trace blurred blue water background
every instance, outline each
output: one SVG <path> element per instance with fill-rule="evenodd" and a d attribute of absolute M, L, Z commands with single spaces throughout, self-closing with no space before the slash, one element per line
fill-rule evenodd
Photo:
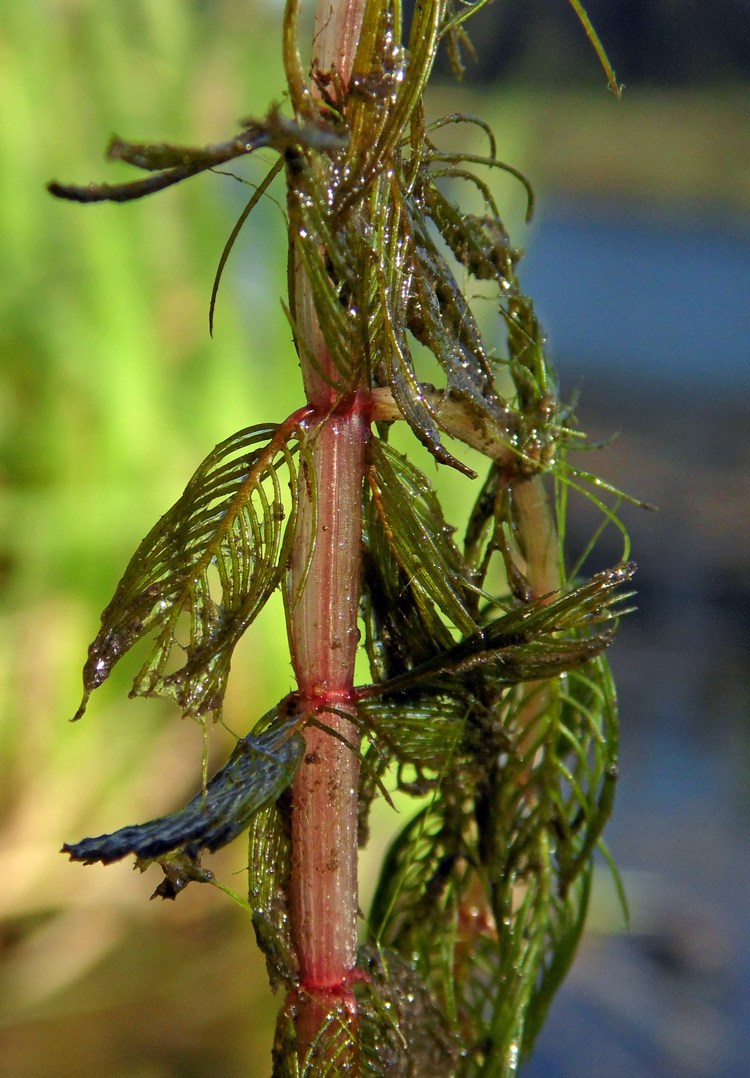
<path fill-rule="evenodd" d="M 583 202 L 564 200 L 543 203 L 523 267 L 524 283 L 535 300 L 550 333 L 553 352 L 561 358 L 568 383 L 579 377 L 606 380 L 613 375 L 643 382 L 649 388 L 719 397 L 750 390 L 750 348 L 748 315 L 750 275 L 750 221 L 696 205 L 695 210 L 590 200 Z"/>
<path fill-rule="evenodd" d="M 748 677 L 750 610 L 750 452 L 747 433 L 750 423 L 750 228 L 741 215 L 728 219 L 698 207 L 690 214 L 562 200 L 544 205 L 525 266 L 524 280 L 546 325 L 566 389 L 580 386 L 582 426 L 600 437 L 622 432 L 595 467 L 619 486 L 659 506 L 659 512 L 626 511 L 637 562 L 638 612 L 624 624 L 612 655 L 622 710 L 622 766 L 616 811 L 606 837 L 624 876 L 633 918 L 630 932 L 614 930 L 619 912 L 603 884 L 582 951 L 553 1008 L 536 1054 L 524 1072 L 537 1078 L 572 1076 L 741 1078 L 750 1065 L 750 872 L 748 770 L 750 763 L 750 688 Z"/>

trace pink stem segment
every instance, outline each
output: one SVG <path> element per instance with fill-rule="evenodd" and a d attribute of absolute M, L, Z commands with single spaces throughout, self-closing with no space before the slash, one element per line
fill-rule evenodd
<path fill-rule="evenodd" d="M 316 718 L 327 730 L 312 726 L 305 733 L 307 751 L 293 788 L 291 912 L 302 985 L 309 990 L 339 988 L 346 983 L 355 965 L 357 934 L 357 795 L 359 774 L 357 725 L 345 716 L 354 713 L 352 702 L 361 562 L 362 488 L 369 423 L 354 394 L 344 410 L 323 420 L 314 435 L 312 497 L 302 501 L 290 581 L 292 660 L 298 684 L 301 711 Z"/>
<path fill-rule="evenodd" d="M 292 862 L 289 889 L 292 936 L 299 966 L 300 981 L 295 1003 L 298 1052 L 303 1057 L 332 1010 L 343 1006 L 338 1027 L 356 1024 L 356 1003 L 351 988 L 356 963 L 358 899 L 357 876 L 358 836 L 359 738 L 353 694 L 362 552 L 362 497 L 370 423 L 368 389 L 355 381 L 344 390 L 334 390 L 330 382 L 340 380 L 320 332 L 310 286 L 294 254 L 294 314 L 306 347 L 300 350 L 305 392 L 313 414 L 308 422 L 310 454 L 302 483 L 296 535 L 288 579 L 289 637 L 301 713 L 316 724 L 305 728 L 306 753 L 292 788 Z M 361 29 L 366 0 L 318 0 L 312 54 L 312 70 L 343 93 L 347 89 Z"/>

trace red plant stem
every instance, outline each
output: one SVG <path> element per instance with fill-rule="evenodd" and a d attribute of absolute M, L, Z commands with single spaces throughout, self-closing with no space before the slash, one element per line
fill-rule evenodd
<path fill-rule="evenodd" d="M 357 946 L 357 827 L 359 771 L 359 737 L 353 702 L 354 667 L 358 637 L 357 622 L 360 588 L 362 533 L 362 498 L 366 447 L 370 427 L 366 389 L 353 384 L 346 393 L 334 389 L 320 371 L 336 375 L 318 325 L 309 284 L 295 258 L 295 318 L 306 345 L 300 355 L 315 355 L 315 365 L 301 359 L 306 396 L 316 418 L 310 420 L 311 474 L 303 476 L 297 529 L 289 576 L 290 644 L 301 712 L 328 728 L 310 726 L 305 730 L 306 754 L 292 788 L 292 863 L 289 890 L 292 936 L 299 966 L 300 982 L 296 1005 L 298 1052 L 304 1055 L 332 1007 L 342 1004 L 356 1022 L 356 1005 L 351 989 Z M 364 8 L 363 0 L 319 0 L 313 50 L 313 68 L 324 74 L 336 69 L 340 87 L 347 86 Z"/>
<path fill-rule="evenodd" d="M 362 488 L 369 423 L 361 408 L 359 395 L 352 395 L 342 412 L 323 419 L 316 431 L 312 451 L 315 490 L 312 498 L 302 500 L 290 581 L 292 598 L 304 579 L 302 593 L 292 612 L 290 640 L 301 711 L 314 716 L 332 732 L 311 726 L 305 731 L 306 755 L 293 787 L 291 905 L 293 937 L 300 967 L 301 986 L 308 991 L 343 988 L 349 979 L 356 961 L 357 877 L 357 795 L 359 774 L 357 726 L 341 712 L 353 714 L 352 700 L 361 560 Z"/>

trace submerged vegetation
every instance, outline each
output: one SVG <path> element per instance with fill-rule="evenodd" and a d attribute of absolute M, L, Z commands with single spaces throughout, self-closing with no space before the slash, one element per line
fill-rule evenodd
<path fill-rule="evenodd" d="M 244 429 L 218 445 L 140 545 L 106 609 L 84 671 L 83 713 L 90 695 L 135 644 L 151 642 L 131 692 L 167 696 L 205 727 L 220 716 L 234 648 L 276 590 L 282 591 L 296 688 L 239 740 L 230 759 L 181 813 L 64 846 L 74 860 L 108 863 L 132 853 L 141 867 L 158 861 L 165 876 L 156 893 L 172 899 L 192 881 L 212 881 L 200 857 L 249 831 L 249 910 L 272 986 L 284 990 L 274 1049 L 274 1074 L 513 1074 L 532 1046 L 554 992 L 571 962 L 585 920 L 593 858 L 612 807 L 617 769 L 617 705 L 605 658 L 633 570 L 615 510 L 621 496 L 570 460 L 587 442 L 560 396 L 538 321 L 517 274 L 520 253 L 511 243 L 486 175 L 500 169 L 518 178 L 534 208 L 529 182 L 498 157 L 495 136 L 481 119 L 460 114 L 427 123 L 422 100 L 437 50 L 445 42 L 458 73 L 469 45 L 465 23 L 472 10 L 445 0 L 421 0 L 405 33 L 399 3 L 354 0 L 319 4 L 309 72 L 299 57 L 297 0 L 288 0 L 281 35 L 289 102 L 243 122 L 237 136 L 203 149 L 112 140 L 108 155 L 149 173 L 127 184 L 49 185 L 54 195 L 81 202 L 137 199 L 262 148 L 278 155 L 267 179 L 285 172 L 289 237 L 289 317 L 307 402 L 285 420 Z M 376 798 L 414 798 L 415 809 L 388 851 L 361 942 L 358 937 L 357 850 L 367 839 L 370 807 Z M 623 538 L 622 562 L 587 579 L 582 571 L 599 534 L 570 569 L 563 550 L 569 491 L 584 491 Z M 427 474 L 388 440 L 403 422 L 437 463 L 478 482 L 477 499 L 458 537 Z M 484 155 L 444 148 L 447 128 L 477 126 L 487 141 Z M 477 305 L 491 295 L 503 332 L 496 344 L 481 331 Z M 370 681 L 354 683 L 359 640 L 370 664 Z M 582 8 L 573 4 L 600 51 Z"/>

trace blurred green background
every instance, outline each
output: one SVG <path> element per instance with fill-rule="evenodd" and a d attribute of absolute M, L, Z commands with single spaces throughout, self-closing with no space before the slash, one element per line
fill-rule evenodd
<path fill-rule="evenodd" d="M 81 723 L 69 725 L 80 695 L 80 668 L 101 612 L 135 546 L 217 441 L 251 423 L 280 419 L 299 402 L 296 362 L 281 311 L 286 252 L 282 211 L 270 201 L 259 207 L 243 238 L 247 260 L 242 282 L 229 273 L 219 299 L 215 341 L 208 339 L 207 310 L 213 272 L 229 230 L 251 190 L 232 178 L 212 175 L 151 203 L 84 207 L 54 201 L 43 188 L 49 179 L 85 182 L 128 174 L 102 160 L 109 135 L 200 144 L 232 135 L 239 115 L 263 112 L 282 92 L 277 11 L 243 3 L 178 3 L 171 0 L 11 3 L 0 11 L 0 216 L 4 269 L 0 294 L 0 351 L 2 355 L 2 580 L 0 860 L 3 874 L 0 1072 L 15 1075 L 114 1075 L 241 1074 L 266 1071 L 273 1003 L 246 917 L 217 891 L 193 886 L 176 905 L 147 902 L 155 882 L 122 863 L 111 872 L 75 867 L 57 852 L 63 842 L 161 814 L 191 797 L 200 779 L 202 732 L 159 701 L 127 701 L 127 690 L 138 659 L 122 666 Z M 278 609 L 268 611 L 237 660 L 226 712 L 227 725 L 241 734 L 292 685 Z M 226 882 L 243 892 L 241 841 L 216 865 Z M 258 182 L 266 172 L 261 161 L 241 166 L 246 180 Z M 210 739 L 218 760 L 230 741 L 219 729 Z"/>
<path fill-rule="evenodd" d="M 267 1075 L 274 1007 L 245 914 L 212 888 L 190 886 L 174 905 L 146 901 L 157 882 L 122 866 L 81 868 L 57 854 L 60 844 L 169 811 L 193 794 L 200 776 L 201 731 L 159 702 L 126 700 L 137 659 L 124 661 L 76 727 L 67 723 L 79 703 L 81 666 L 100 615 L 133 549 L 217 441 L 251 423 L 280 420 L 301 402 L 298 369 L 280 303 L 285 280 L 283 189 L 257 207 L 232 254 L 218 302 L 214 341 L 207 334 L 208 297 L 218 256 L 251 188 L 271 164 L 261 156 L 231 167 L 234 176 L 205 175 L 141 203 L 84 207 L 56 202 L 43 189 L 49 179 L 76 182 L 132 178 L 129 169 L 102 161 L 108 136 L 200 144 L 227 138 L 241 115 L 260 115 L 283 94 L 279 37 L 280 4 L 223 0 L 6 0 L 0 9 L 0 232 L 4 270 L 0 284 L 1 585 L 0 605 L 0 1074 L 29 1077 L 107 1074 L 114 1077 Z M 501 91 L 482 49 L 481 84 L 440 83 L 433 94 L 433 112 L 475 111 L 494 124 L 502 158 L 525 170 L 544 199 L 646 203 L 654 214 L 691 212 L 696 203 L 745 222 L 750 208 L 750 125 L 743 73 L 727 62 L 697 72 L 694 58 L 674 75 L 638 82 L 616 105 L 564 2 L 543 5 L 502 72 L 511 82 Z M 240 735 L 292 686 L 279 606 L 272 604 L 243 643 L 234 665 L 225 712 L 227 726 Z M 652 498 L 654 448 L 641 439 L 626 468 L 610 461 L 609 476 Z M 243 891 L 243 844 L 239 841 L 212 863 L 225 882 Z M 486 28 L 494 16 L 511 44 L 518 4 L 496 3 L 482 14 Z M 622 928 L 604 897 L 596 908 L 595 926 L 606 934 Z M 521 214 L 521 194 L 509 185 L 503 198 L 513 224 Z M 219 728 L 211 734 L 211 752 L 221 760 L 232 738 Z M 575 1071 L 548 1069 L 537 1073 L 636 1074 L 578 1066 Z M 515 234 L 534 254 L 534 235 Z"/>

